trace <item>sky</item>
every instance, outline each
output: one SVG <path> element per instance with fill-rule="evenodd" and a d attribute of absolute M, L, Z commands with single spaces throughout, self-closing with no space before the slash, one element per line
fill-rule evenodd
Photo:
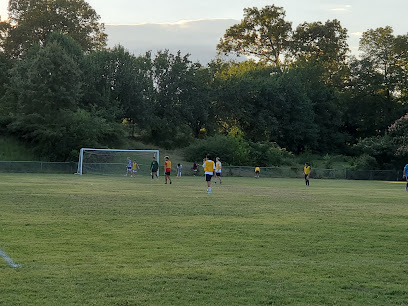
<path fill-rule="evenodd" d="M 108 36 L 108 47 L 120 44 L 133 53 L 142 53 L 149 50 L 168 49 L 172 52 L 179 49 L 199 59 L 205 54 L 209 57 L 215 56 L 215 47 L 227 28 L 243 19 L 243 9 L 255 6 L 259 8 L 272 4 L 283 7 L 286 12 L 286 20 L 292 22 L 292 28 L 304 22 L 324 21 L 338 19 L 344 27 L 348 29 L 350 47 L 353 53 L 357 52 L 359 39 L 363 31 L 386 26 L 392 26 L 395 34 L 408 34 L 408 19 L 406 15 L 408 8 L 408 0 L 306 0 L 277 0 L 273 1 L 257 0 L 152 0 L 148 1 L 136 0 L 87 0 L 101 17 L 100 21 L 105 23 Z M 0 16 L 4 19 L 7 14 L 7 6 L 8 0 L 0 0 Z"/>

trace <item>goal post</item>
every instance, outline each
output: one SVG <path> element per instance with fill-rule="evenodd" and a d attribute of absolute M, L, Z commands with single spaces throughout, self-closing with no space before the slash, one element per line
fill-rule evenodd
<path fill-rule="evenodd" d="M 81 148 L 79 154 L 77 173 L 76 174 L 82 175 L 88 173 L 96 174 L 115 175 L 126 173 L 127 161 L 128 156 L 132 161 L 136 161 L 141 170 L 142 173 L 150 173 L 150 166 L 153 158 L 156 158 L 157 162 L 159 162 L 159 150 L 136 150 L 114 149 Z"/>

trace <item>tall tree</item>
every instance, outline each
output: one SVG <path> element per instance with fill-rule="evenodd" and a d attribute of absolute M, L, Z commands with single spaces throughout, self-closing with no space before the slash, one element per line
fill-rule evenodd
<path fill-rule="evenodd" d="M 327 72 L 326 77 L 331 83 L 336 82 L 336 75 L 339 80 L 345 75 L 339 75 L 346 70 L 346 57 L 349 51 L 347 40 L 347 29 L 343 28 L 338 20 L 328 20 L 326 23 L 318 22 L 309 23 L 305 22 L 297 27 L 294 33 L 291 47 L 294 57 L 299 60 L 313 63 L 314 62 L 318 62 L 321 66 L 325 68 Z"/>
<path fill-rule="evenodd" d="M 266 67 L 261 64 L 246 62 L 232 65 L 229 69 L 219 76 L 216 104 L 217 110 L 229 132 L 241 132 L 245 138 L 255 142 L 277 142 L 280 146 L 296 152 L 301 151 L 305 146 L 313 149 L 317 147 L 319 134 L 318 125 L 315 121 L 315 113 L 313 107 L 313 102 L 307 95 L 301 74 L 290 71 L 281 72 L 279 69 Z"/>
<path fill-rule="evenodd" d="M 364 32 L 360 41 L 361 59 L 355 59 L 351 61 L 350 66 L 351 75 L 347 93 L 345 119 L 345 127 L 355 139 L 385 134 L 388 127 L 398 118 L 404 114 L 404 104 L 406 100 L 407 86 L 407 66 L 408 36 L 394 36 L 393 31 L 391 27 L 386 27 Z"/>
<path fill-rule="evenodd" d="M 90 5 L 84 0 L 9 0 L 9 20 L 0 25 L 1 36 L 2 38 L 1 44 L 5 51 L 11 56 L 19 56 L 28 50 L 32 45 L 37 43 L 44 44 L 50 33 L 57 32 L 68 34 L 78 42 L 84 51 L 89 51 L 102 48 L 106 45 L 106 35 L 104 32 L 104 25 L 99 22 L 100 17 Z"/>
<path fill-rule="evenodd" d="M 393 29 L 389 26 L 383 28 L 381 27 L 374 30 L 372 29 L 364 32 L 360 41 L 360 49 L 362 52 L 362 58 L 370 63 L 372 71 L 381 75 L 382 79 L 379 85 L 385 94 L 388 101 L 391 102 L 396 89 L 398 89 L 398 84 L 402 82 L 405 79 L 406 75 L 403 71 L 408 63 L 407 59 L 408 36 L 403 36 L 395 37 L 393 34 Z"/>
<path fill-rule="evenodd" d="M 81 70 L 83 55 L 79 46 L 71 37 L 53 33 L 46 41 L 44 46 L 35 45 L 17 62 L 11 70 L 11 77 L 6 95 L 2 100 L 6 104 L 10 121 L 7 127 L 9 132 L 30 142 L 35 152 L 42 158 L 61 161 L 76 159 L 78 149 L 85 146 L 104 146 L 115 143 L 122 137 L 120 127 L 116 124 L 107 120 L 99 115 L 97 111 L 80 109 L 80 103 L 83 93 L 83 74 Z"/>
<path fill-rule="evenodd" d="M 15 105 L 9 109 L 13 120 L 8 126 L 9 131 L 28 141 L 32 141 L 36 146 L 41 147 L 41 152 L 45 147 L 47 152 L 51 153 L 52 144 L 62 141 L 64 137 L 64 125 L 66 114 L 74 112 L 77 108 L 81 93 L 81 78 L 78 64 L 59 42 L 53 41 L 41 48 L 37 47 L 30 49 L 26 56 L 16 64 L 12 71 L 7 103 Z"/>
<path fill-rule="evenodd" d="M 120 121 L 124 118 L 131 124 L 133 136 L 136 127 L 147 129 L 152 119 L 152 103 L 153 83 L 151 75 L 152 71 L 152 61 L 150 52 L 143 56 L 136 57 L 132 55 L 122 47 L 118 46 L 111 50 L 106 50 L 94 52 L 85 57 L 84 76 L 84 95 L 82 101 L 82 107 L 88 110 L 97 109 L 101 116 L 109 120 Z"/>
<path fill-rule="evenodd" d="M 259 9 L 255 7 L 244 9 L 244 19 L 238 24 L 234 25 L 227 30 L 217 47 L 218 51 L 225 54 L 234 53 L 239 55 L 254 56 L 262 60 L 279 66 L 286 51 L 288 51 L 290 38 L 292 29 L 291 23 L 284 20 L 286 14 L 283 8 L 272 5 Z"/>
<path fill-rule="evenodd" d="M 11 67 L 11 63 L 10 62 L 5 55 L 4 52 L 0 51 L 0 99 L 1 99 L 5 92 L 5 87 L 8 81 L 8 71 Z"/>

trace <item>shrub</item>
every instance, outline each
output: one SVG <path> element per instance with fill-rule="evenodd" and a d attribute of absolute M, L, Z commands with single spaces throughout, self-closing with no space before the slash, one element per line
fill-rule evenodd
<path fill-rule="evenodd" d="M 395 121 L 388 129 L 390 137 L 392 137 L 392 142 L 395 148 L 395 155 L 399 157 L 408 157 L 408 135 L 407 131 L 408 127 L 408 112 L 407 114 Z"/>
<path fill-rule="evenodd" d="M 326 154 L 323 158 L 324 162 L 323 163 L 324 168 L 327 169 L 331 169 L 333 168 L 333 164 L 334 160 L 333 157 L 328 154 Z"/>
<path fill-rule="evenodd" d="M 206 138 L 201 140 L 197 140 L 192 144 L 184 150 L 184 154 L 187 161 L 201 161 L 208 153 L 214 160 L 218 155 L 224 163 L 232 165 L 246 165 L 248 162 L 249 148 L 248 144 L 243 139 L 238 137 L 217 135 L 215 136 Z"/>
<path fill-rule="evenodd" d="M 276 143 L 255 143 L 249 142 L 250 153 L 249 164 L 261 166 L 262 167 L 273 166 L 290 165 L 293 159 L 293 155 L 284 148 L 279 147 Z"/>
<path fill-rule="evenodd" d="M 358 170 L 369 170 L 378 169 L 379 167 L 376 159 L 373 157 L 367 154 L 363 154 L 355 159 L 353 166 L 353 169 Z"/>

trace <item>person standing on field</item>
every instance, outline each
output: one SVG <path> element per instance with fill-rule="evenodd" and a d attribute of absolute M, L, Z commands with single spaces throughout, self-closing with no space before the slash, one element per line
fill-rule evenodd
<path fill-rule="evenodd" d="M 407 184 L 406 185 L 406 190 L 408 193 L 408 164 L 406 164 L 403 170 L 403 176 L 406 180 Z"/>
<path fill-rule="evenodd" d="M 260 171 L 260 167 L 258 166 L 256 167 L 255 168 L 255 178 L 259 178 Z"/>
<path fill-rule="evenodd" d="M 309 164 L 310 163 L 305 163 L 304 170 L 305 180 L 306 186 L 310 186 L 310 182 L 309 180 L 310 178 L 311 168 Z"/>
<path fill-rule="evenodd" d="M 153 180 L 155 175 L 156 177 L 156 179 L 158 179 L 158 175 L 157 174 L 159 166 L 159 163 L 157 162 L 155 157 L 153 157 L 153 160 L 150 166 L 151 174 Z"/>
<path fill-rule="evenodd" d="M 211 180 L 214 174 L 215 170 L 215 165 L 214 161 L 211 160 L 209 155 L 207 155 L 205 159 L 203 161 L 203 166 L 205 174 L 207 185 L 207 193 L 210 194 L 212 193 L 211 186 Z"/>
<path fill-rule="evenodd" d="M 177 177 L 181 177 L 182 175 L 182 170 L 183 166 L 179 163 L 177 166 Z"/>
<path fill-rule="evenodd" d="M 165 156 L 165 167 L 164 165 L 165 171 L 165 184 L 167 184 L 168 179 L 169 181 L 169 183 L 172 184 L 171 177 L 170 179 L 171 169 L 171 161 L 170 161 L 168 156 Z"/>
<path fill-rule="evenodd" d="M 222 184 L 221 174 L 222 172 L 222 164 L 219 157 L 216 157 L 216 164 L 215 173 L 215 177 L 219 179 L 220 184 Z M 213 183 L 216 184 L 216 181 Z"/>
<path fill-rule="evenodd" d="M 131 161 L 130 157 L 127 158 L 128 163 L 127 166 L 127 170 L 125 176 L 132 175 L 132 159 Z"/>
<path fill-rule="evenodd" d="M 132 167 L 132 173 L 131 177 L 135 176 L 137 174 L 137 170 L 141 168 L 139 166 L 135 160 L 133 160 Z"/>
<path fill-rule="evenodd" d="M 193 163 L 192 171 L 193 169 L 193 174 L 195 177 L 198 172 L 198 165 L 196 161 Z"/>

